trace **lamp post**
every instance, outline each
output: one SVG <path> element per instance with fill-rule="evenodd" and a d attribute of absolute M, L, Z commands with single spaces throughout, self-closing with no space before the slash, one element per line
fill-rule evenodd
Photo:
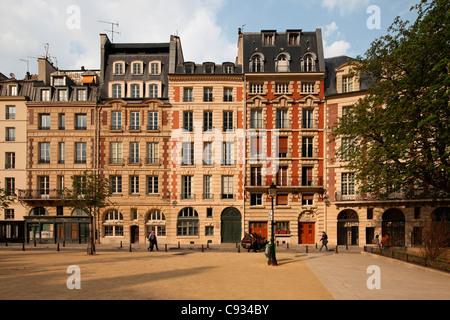
<path fill-rule="evenodd" d="M 276 258 L 275 249 L 274 236 L 275 238 L 274 231 L 274 224 L 275 226 L 274 217 L 274 198 L 276 197 L 277 191 L 277 186 L 272 182 L 271 186 L 269 188 L 269 196 L 270 196 L 272 200 L 272 204 L 271 231 L 271 240 L 269 248 L 269 256 L 268 265 L 273 266 L 277 266 L 277 262 Z"/>

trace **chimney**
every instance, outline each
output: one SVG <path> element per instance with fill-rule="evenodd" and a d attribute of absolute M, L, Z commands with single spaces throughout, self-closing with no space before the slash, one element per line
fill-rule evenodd
<path fill-rule="evenodd" d="M 51 73 L 58 71 L 53 65 L 47 58 L 38 58 L 38 81 L 43 81 L 46 85 L 50 85 L 50 77 Z"/>

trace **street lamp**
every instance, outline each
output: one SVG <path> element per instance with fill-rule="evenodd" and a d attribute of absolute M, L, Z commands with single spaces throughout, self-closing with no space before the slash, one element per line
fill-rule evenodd
<path fill-rule="evenodd" d="M 274 198 L 276 197 L 277 191 L 277 186 L 272 182 L 271 186 L 269 188 L 269 196 L 270 196 L 272 200 L 272 204 L 271 231 L 271 240 L 269 248 L 269 256 L 268 265 L 275 266 L 277 266 L 276 254 L 275 253 L 274 232 L 274 224 L 275 226 L 274 217 Z"/>

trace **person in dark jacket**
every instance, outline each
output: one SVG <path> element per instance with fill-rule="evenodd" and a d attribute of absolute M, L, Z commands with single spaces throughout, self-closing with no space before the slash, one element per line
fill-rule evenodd
<path fill-rule="evenodd" d="M 322 234 L 322 238 L 319 240 L 322 241 L 322 245 L 320 249 L 321 252 L 324 245 L 326 247 L 326 251 L 328 251 L 327 242 L 328 244 L 328 237 L 326 233 L 324 231 Z"/>
<path fill-rule="evenodd" d="M 156 246 L 156 250 L 159 251 L 157 243 L 157 238 L 155 234 L 155 231 L 152 231 L 149 235 L 148 239 L 149 239 L 150 242 L 149 251 L 153 251 L 154 246 Z"/>

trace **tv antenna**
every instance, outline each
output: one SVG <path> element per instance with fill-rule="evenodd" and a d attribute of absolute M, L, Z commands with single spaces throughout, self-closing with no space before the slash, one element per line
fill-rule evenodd
<path fill-rule="evenodd" d="M 119 23 L 117 21 L 116 23 L 104 21 L 97 21 L 101 23 L 110 24 L 111 26 L 111 30 L 103 30 L 106 31 L 111 32 L 111 41 L 114 42 L 114 34 L 117 33 L 115 34 L 120 34 L 120 32 L 114 30 L 114 27 L 119 27 Z"/>
<path fill-rule="evenodd" d="M 20 60 L 20 61 L 28 63 L 27 64 L 27 73 L 29 73 L 29 60 L 21 59 Z"/>

